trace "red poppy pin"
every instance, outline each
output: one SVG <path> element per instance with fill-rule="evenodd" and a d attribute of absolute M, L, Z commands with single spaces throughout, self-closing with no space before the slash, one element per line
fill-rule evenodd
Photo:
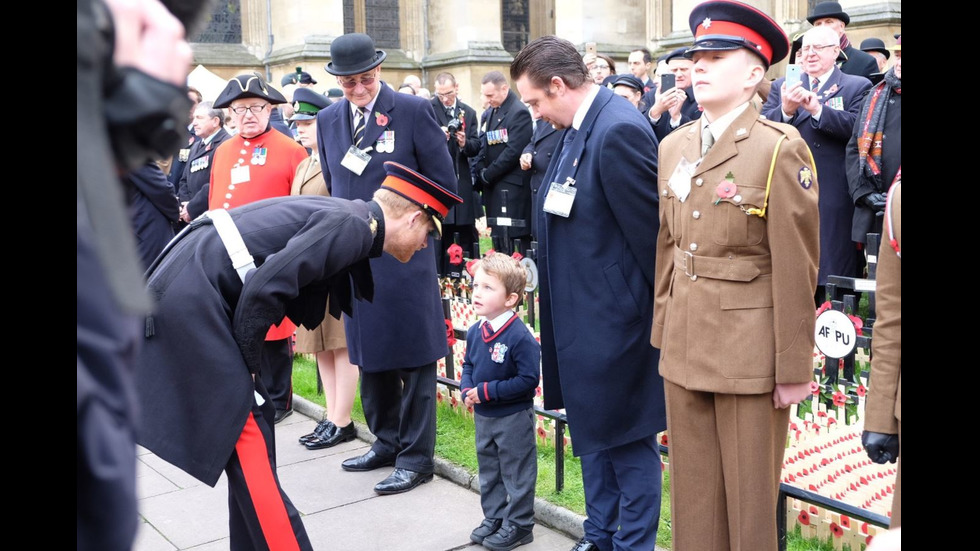
<path fill-rule="evenodd" d="M 449 260 L 450 264 L 455 265 L 460 265 L 463 261 L 463 251 L 462 247 L 458 244 L 454 243 L 448 247 L 447 252 L 449 256 Z"/>
<path fill-rule="evenodd" d="M 810 525 L 810 517 L 807 511 L 803 510 L 799 514 L 797 519 L 800 524 L 805 525 Z"/>
<path fill-rule="evenodd" d="M 843 531 L 841 527 L 837 523 L 831 522 L 830 527 L 831 533 L 832 531 L 833 536 L 839 538 L 843 536 Z"/>
<path fill-rule="evenodd" d="M 388 125 L 390 121 L 388 117 L 384 114 L 379 112 L 375 112 L 376 124 L 380 127 L 384 127 Z"/>
<path fill-rule="evenodd" d="M 447 345 L 451 348 L 455 345 L 456 341 L 454 329 L 451 319 L 445 319 L 446 330 L 447 336 Z"/>
<path fill-rule="evenodd" d="M 713 204 L 718 205 L 722 199 L 729 199 L 733 197 L 737 194 L 737 186 L 734 180 L 735 178 L 733 172 L 728 172 L 723 180 L 718 185 L 716 188 L 717 197 Z"/>

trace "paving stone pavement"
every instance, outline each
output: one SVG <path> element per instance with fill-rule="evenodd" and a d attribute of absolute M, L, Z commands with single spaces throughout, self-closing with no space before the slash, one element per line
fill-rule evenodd
<path fill-rule="evenodd" d="M 390 468 L 361 473 L 344 472 L 340 465 L 343 460 L 365 453 L 371 444 L 359 439 L 324 450 L 310 451 L 297 443 L 298 437 L 311 431 L 323 410 L 304 400 L 297 400 L 296 412 L 276 426 L 278 473 L 283 488 L 303 516 L 303 521 L 315 549 L 336 551 L 355 550 L 447 551 L 483 549 L 469 541 L 469 532 L 482 521 L 477 478 L 461 468 L 438 460 L 434 480 L 404 494 L 381 496 L 374 493 L 373 486 L 389 474 Z M 141 447 L 138 456 L 137 485 L 141 522 L 134 547 L 134 551 L 170 551 L 177 550 L 216 551 L 229 549 L 228 528 L 227 486 L 224 474 L 214 489 L 205 485 Z M 534 529 L 534 542 L 518 549 L 530 551 L 570 550 L 582 533 L 582 517 L 537 499 L 538 522 Z M 359 434 L 370 436 L 364 426 L 358 426 Z"/>

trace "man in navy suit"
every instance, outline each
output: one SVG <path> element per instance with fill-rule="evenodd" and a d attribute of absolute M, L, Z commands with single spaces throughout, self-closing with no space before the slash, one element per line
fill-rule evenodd
<path fill-rule="evenodd" d="M 653 314 L 656 238 L 659 226 L 657 184 L 657 141 L 649 124 L 634 106 L 618 97 L 609 89 L 594 85 L 574 44 L 551 35 L 532 41 L 515 58 L 510 71 L 522 98 L 544 121 L 564 131 L 538 195 L 538 221 L 542 362 L 545 408 L 565 408 L 574 441 L 574 453 L 581 458 L 586 504 L 585 537 L 573 548 L 577 551 L 654 550 L 660 510 L 661 464 L 655 435 L 666 428 L 663 381 L 658 373 L 659 352 L 648 342 Z"/>
<path fill-rule="evenodd" d="M 830 27 L 822 26 L 808 30 L 803 37 L 803 68 L 805 73 L 800 82 L 785 87 L 785 77 L 775 80 L 761 113 L 769 120 L 791 124 L 797 128 L 809 147 L 814 158 L 820 185 L 819 202 L 820 224 L 820 256 L 817 288 L 815 298 L 817 305 L 825 301 L 824 287 L 829 275 L 856 277 L 860 275 L 859 256 L 850 232 L 855 205 L 849 193 L 846 170 L 845 151 L 864 98 L 871 86 L 870 81 L 863 77 L 846 74 L 834 64 L 840 50 L 837 35 Z"/>
<path fill-rule="evenodd" d="M 380 495 L 407 491 L 432 479 L 435 432 L 436 361 L 449 352 L 431 239 L 428 247 L 404 265 L 388 254 L 371 260 L 371 269 L 378 275 L 374 303 L 355 303 L 352 317 L 344 316 L 351 362 L 361 367 L 361 399 L 368 427 L 377 438 L 368 454 L 344 461 L 342 467 L 349 471 L 367 471 L 394 464 L 395 472 L 374 487 Z M 443 132 L 428 101 L 415 96 L 396 93 L 379 79 L 386 52 L 375 49 L 374 42 L 367 34 L 349 33 L 336 38 L 331 45 L 331 61 L 326 67 L 344 90 L 344 98 L 320 111 L 317 118 L 319 156 L 326 185 L 333 197 L 368 200 L 386 179 L 385 161 L 394 161 L 424 175 L 455 194 L 458 184 Z"/>

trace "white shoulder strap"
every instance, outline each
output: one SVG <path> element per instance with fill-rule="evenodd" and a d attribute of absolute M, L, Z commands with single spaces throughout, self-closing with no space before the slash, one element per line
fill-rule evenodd
<path fill-rule="evenodd" d="M 233 220 L 225 209 L 216 209 L 207 212 L 203 215 L 211 219 L 220 238 L 225 247 L 231 261 L 240 278 L 244 282 L 246 274 L 251 270 L 256 268 L 253 258 L 250 254 Z"/>

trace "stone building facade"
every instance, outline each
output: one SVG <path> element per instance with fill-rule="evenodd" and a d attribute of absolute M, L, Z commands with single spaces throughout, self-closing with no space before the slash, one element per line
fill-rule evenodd
<path fill-rule="evenodd" d="M 584 48 L 586 42 L 597 42 L 598 51 L 614 58 L 619 73 L 629 72 L 625 59 L 633 48 L 647 47 L 655 56 L 693 41 L 687 22 L 691 8 L 701 0 L 217 0 L 209 27 L 191 38 L 195 64 L 201 64 L 225 79 L 250 70 L 265 74 L 276 86 L 282 76 L 300 66 L 318 81 L 315 88 L 323 92 L 337 84 L 325 71 L 331 39 L 347 32 L 367 32 L 389 56 L 382 69 L 382 79 L 396 86 L 409 74 L 416 74 L 431 91 L 436 74 L 447 70 L 457 76 L 462 100 L 479 109 L 480 79 L 486 72 L 497 69 L 507 74 L 512 55 L 531 39 L 554 33 Z M 901 31 L 901 0 L 840 0 L 851 19 L 847 36 L 855 44 L 873 35 L 893 44 L 892 35 Z M 791 36 L 809 26 L 805 17 L 819 0 L 746 0 L 773 16 Z M 770 69 L 770 79 L 783 74 L 785 69 L 785 61 Z"/>

